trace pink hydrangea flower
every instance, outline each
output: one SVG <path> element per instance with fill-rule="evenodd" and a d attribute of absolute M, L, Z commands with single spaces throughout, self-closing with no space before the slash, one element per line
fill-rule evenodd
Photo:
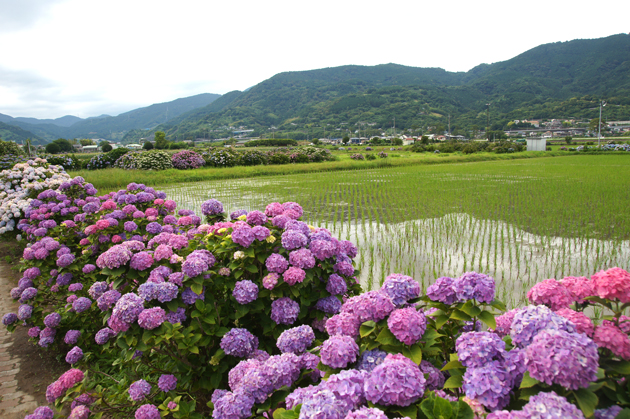
<path fill-rule="evenodd" d="M 630 273 L 618 267 L 614 267 L 607 270 L 598 272 L 591 277 L 591 282 L 595 294 L 602 298 L 606 298 L 612 300 L 618 300 L 624 303 L 630 302 Z"/>
<path fill-rule="evenodd" d="M 528 291 L 527 296 L 528 300 L 532 303 L 538 305 L 544 304 L 553 310 L 558 310 L 562 308 L 567 308 L 573 301 L 572 296 L 564 285 L 554 279 L 547 279 L 536 284 Z"/>
<path fill-rule="evenodd" d="M 565 318 L 574 323 L 579 333 L 583 333 L 590 337 L 593 335 L 594 329 L 594 325 L 590 318 L 582 313 L 583 312 L 578 312 L 568 308 L 564 308 L 556 311 L 555 313 Z"/>
<path fill-rule="evenodd" d="M 626 360 L 630 360 L 630 338 L 620 329 L 613 324 L 607 323 L 609 324 L 603 324 L 597 327 L 592 338 L 599 347 L 606 348 L 613 352 L 616 355 Z"/>
<path fill-rule="evenodd" d="M 561 280 L 561 282 L 569 292 L 574 300 L 579 303 L 583 303 L 585 297 L 594 295 L 593 287 L 591 282 L 588 278 L 584 277 L 566 277 Z"/>

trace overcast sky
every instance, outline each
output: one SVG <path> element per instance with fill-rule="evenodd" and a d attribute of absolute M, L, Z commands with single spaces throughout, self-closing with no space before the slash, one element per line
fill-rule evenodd
<path fill-rule="evenodd" d="M 84 118 L 104 114 L 114 115 L 140 107 L 202 93 L 224 93 L 248 88 L 280 72 L 305 70 L 350 64 L 367 65 L 394 63 L 419 67 L 440 67 L 450 71 L 466 71 L 479 64 L 504 61 L 541 44 L 583 38 L 598 38 L 629 31 L 626 18 L 630 3 L 626 0 L 604 0 L 597 2 L 595 17 L 592 6 L 555 0 L 519 2 L 499 0 L 433 2 L 388 0 L 377 2 L 336 0 L 302 1 L 130 0 L 0 0 L 0 114 L 54 119 L 69 114 Z"/>

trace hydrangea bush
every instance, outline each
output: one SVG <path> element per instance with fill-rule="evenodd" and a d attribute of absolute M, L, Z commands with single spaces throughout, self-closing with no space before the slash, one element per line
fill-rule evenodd
<path fill-rule="evenodd" d="M 180 208 L 163 193 L 138 183 L 102 196 L 82 179 L 62 177 L 54 189 L 40 189 L 24 208 L 24 217 L 17 226 L 29 243 L 23 252 L 22 277 L 10 295 L 21 304 L 17 313 L 6 313 L 2 320 L 10 331 L 22 325 L 35 344 L 61 351 L 70 369 L 46 389 L 47 401 L 59 408 L 68 403 L 71 417 L 212 418 L 435 418 L 612 417 L 629 409 L 630 319 L 624 315 L 630 300 L 630 273 L 616 267 L 587 278 L 575 277 L 542 281 L 528 293 L 531 305 L 508 311 L 496 298 L 493 278 L 471 271 L 456 278 L 440 277 L 424 291 L 413 278 L 400 274 L 389 275 L 378 290 L 361 293 L 352 261 L 358 251 L 351 242 L 335 239 L 329 231 L 302 223 L 303 208 L 295 202 L 272 203 L 262 210 L 236 210 L 227 215 L 217 199 L 204 202 L 201 216 Z M 604 319 L 592 319 L 587 315 L 595 305 L 604 311 Z M 42 407 L 30 417 L 53 417 L 50 408 Z"/>
<path fill-rule="evenodd" d="M 201 167 L 205 165 L 205 160 L 200 155 L 193 151 L 189 150 L 185 150 L 174 154 L 171 158 L 173 167 L 177 169 L 183 170 L 194 169 Z"/>
<path fill-rule="evenodd" d="M 173 165 L 170 154 L 164 151 L 158 150 L 152 150 L 148 151 L 133 151 L 123 155 L 112 165 L 115 167 L 130 170 L 164 170 L 172 168 Z"/>

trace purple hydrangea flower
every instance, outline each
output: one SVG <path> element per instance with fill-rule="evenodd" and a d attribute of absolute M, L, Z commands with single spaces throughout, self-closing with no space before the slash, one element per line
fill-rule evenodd
<path fill-rule="evenodd" d="M 255 239 L 259 241 L 263 241 L 264 240 L 271 235 L 271 233 L 269 229 L 263 226 L 254 226 L 251 231 L 254 235 Z"/>
<path fill-rule="evenodd" d="M 22 304 L 18 309 L 18 311 L 17 316 L 19 320 L 23 320 L 23 321 L 28 319 L 32 316 L 33 306 L 25 304 Z"/>
<path fill-rule="evenodd" d="M 215 199 L 211 199 L 202 203 L 201 208 L 202 214 L 206 216 L 213 216 L 218 215 L 224 212 L 223 206 L 221 202 Z"/>
<path fill-rule="evenodd" d="M 261 369 L 264 374 L 268 376 L 271 381 L 273 390 L 277 390 L 284 386 L 291 387 L 296 380 L 300 377 L 300 358 L 292 353 L 285 353 L 280 355 L 271 356 L 262 364 Z"/>
<path fill-rule="evenodd" d="M 247 304 L 256 300 L 257 299 L 259 290 L 257 285 L 253 282 L 249 280 L 241 280 L 236 283 L 232 294 L 236 300 L 240 304 Z"/>
<path fill-rule="evenodd" d="M 246 357 L 256 349 L 258 348 L 258 338 L 252 334 L 247 329 L 241 328 L 232 328 L 229 332 L 224 335 L 221 340 L 220 345 L 226 354 L 241 358 Z"/>
<path fill-rule="evenodd" d="M 151 390 L 151 385 L 145 380 L 141 379 L 131 384 L 128 390 L 129 395 L 133 401 L 138 401 L 143 399 L 150 394 Z"/>
<path fill-rule="evenodd" d="M 299 231 L 295 230 L 287 230 L 282 234 L 281 239 L 282 246 L 289 251 L 297 249 L 304 247 L 308 244 L 308 239 L 304 234 Z"/>
<path fill-rule="evenodd" d="M 489 303 L 494 300 L 495 290 L 495 284 L 494 279 L 484 274 L 479 274 L 475 272 L 468 272 L 454 280 L 453 286 L 457 297 L 459 301 L 463 301 L 473 299 L 483 303 Z"/>
<path fill-rule="evenodd" d="M 166 321 L 173 324 L 179 323 L 183 323 L 187 318 L 186 314 L 185 313 L 185 309 L 179 306 L 175 312 L 170 312 L 166 314 Z"/>
<path fill-rule="evenodd" d="M 135 419 L 161 419 L 160 413 L 157 407 L 151 404 L 144 404 L 137 409 L 134 415 Z"/>
<path fill-rule="evenodd" d="M 336 247 L 331 241 L 327 240 L 314 240 L 314 235 L 310 237 L 312 240 L 309 246 L 309 249 L 316 259 L 320 260 L 324 260 L 333 257 L 336 253 Z"/>
<path fill-rule="evenodd" d="M 108 327 L 106 327 L 100 330 L 99 330 L 95 336 L 95 342 L 100 345 L 102 345 L 106 343 L 110 338 L 116 335 L 116 334 L 113 330 Z"/>
<path fill-rule="evenodd" d="M 616 418 L 619 413 L 620 413 L 622 409 L 621 407 L 617 405 L 613 405 L 608 408 L 595 410 L 594 415 L 594 419 L 612 419 Z"/>
<path fill-rule="evenodd" d="M 355 362 L 359 353 L 359 348 L 355 341 L 352 337 L 343 335 L 333 335 L 323 343 L 320 353 L 322 363 L 333 368 L 345 368 L 350 364 Z"/>
<path fill-rule="evenodd" d="M 332 295 L 344 295 L 347 291 L 347 285 L 345 279 L 340 276 L 336 274 L 332 274 L 328 279 L 326 286 L 326 290 Z"/>
<path fill-rule="evenodd" d="M 126 246 L 122 245 L 115 245 L 105 252 L 100 255 L 97 259 L 96 264 L 100 269 L 104 268 L 115 269 L 127 264 L 133 255 L 133 254 Z"/>
<path fill-rule="evenodd" d="M 482 366 L 494 359 L 499 359 L 505 352 L 505 342 L 500 339 L 496 334 L 488 332 L 468 332 L 461 335 L 456 342 L 456 347 L 459 361 L 466 367 L 473 368 Z"/>
<path fill-rule="evenodd" d="M 89 309 L 92 303 L 93 302 L 89 299 L 85 297 L 80 297 L 72 303 L 72 307 L 73 309 L 76 313 L 80 313 L 85 311 Z"/>
<path fill-rule="evenodd" d="M 309 249 L 303 248 L 296 250 L 290 252 L 289 256 L 289 260 L 290 264 L 298 268 L 305 269 L 312 269 L 315 265 L 315 259 Z"/>
<path fill-rule="evenodd" d="M 131 259 L 130 263 L 130 267 L 136 270 L 143 271 L 149 268 L 154 264 L 154 260 L 151 254 L 145 251 L 141 251 L 141 252 L 134 254 Z"/>
<path fill-rule="evenodd" d="M 441 371 L 428 361 L 422 360 L 420 366 L 419 364 L 420 369 L 423 373 L 428 375 L 428 377 L 424 377 L 427 379 L 427 389 L 433 391 L 438 390 L 442 388 L 445 382 L 445 376 Z"/>
<path fill-rule="evenodd" d="M 408 308 L 402 308 L 394 310 L 390 315 L 387 322 L 389 329 L 398 340 L 407 345 L 412 345 L 420 339 L 426 330 L 426 319 L 424 313 L 413 307 Z"/>
<path fill-rule="evenodd" d="M 348 413 L 345 419 L 388 419 L 384 412 L 376 408 L 363 407 L 359 409 Z"/>
<path fill-rule="evenodd" d="M 362 353 L 357 364 L 357 369 L 365 371 L 369 373 L 373 371 L 377 366 L 383 363 L 387 355 L 387 352 L 377 349 L 369 350 Z"/>
<path fill-rule="evenodd" d="M 20 296 L 20 302 L 22 302 L 23 303 L 36 297 L 38 293 L 37 289 L 33 287 L 29 287 L 25 289 L 24 290 Z"/>
<path fill-rule="evenodd" d="M 97 306 L 101 311 L 105 311 L 109 309 L 116 304 L 116 302 L 120 299 L 121 295 L 117 290 L 110 290 L 102 294 L 97 300 Z"/>
<path fill-rule="evenodd" d="M 79 336 L 80 338 L 81 332 L 78 330 L 68 330 L 64 338 L 64 342 L 69 345 L 73 345 L 77 343 Z"/>
<path fill-rule="evenodd" d="M 518 311 L 514 316 L 511 326 L 510 336 L 514 345 L 518 347 L 523 348 L 529 345 L 540 331 L 545 329 L 550 330 L 563 330 L 572 333 L 577 331 L 575 325 L 563 317 L 553 312 L 547 307 L 543 305 L 535 306 L 530 305 Z"/>
<path fill-rule="evenodd" d="M 239 218 L 239 217 L 243 215 L 247 215 L 248 211 L 243 209 L 239 209 L 241 210 L 236 210 L 230 213 L 230 220 L 234 221 L 235 220 Z"/>
<path fill-rule="evenodd" d="M 113 310 L 112 316 L 119 317 L 123 322 L 130 324 L 134 323 L 138 318 L 139 314 L 144 310 L 144 300 L 134 293 L 128 293 L 124 295 L 117 301 Z"/>
<path fill-rule="evenodd" d="M 263 212 L 259 211 L 252 211 L 246 214 L 246 219 L 247 223 L 251 225 L 260 226 L 266 223 L 267 221 L 267 217 Z"/>
<path fill-rule="evenodd" d="M 344 406 L 338 402 L 335 396 L 330 390 L 320 389 L 311 394 L 302 401 L 300 416 L 306 418 L 339 419 L 344 419 L 347 413 L 347 411 Z"/>
<path fill-rule="evenodd" d="M 325 329 L 330 336 L 337 335 L 337 334 L 346 336 L 357 337 L 359 334 L 360 327 L 362 322 L 357 315 L 352 313 L 343 312 L 330 317 L 325 323 Z"/>
<path fill-rule="evenodd" d="M 266 267 L 270 272 L 274 272 L 280 274 L 287 270 L 288 266 L 288 262 L 281 254 L 274 253 L 267 258 L 265 263 Z"/>
<path fill-rule="evenodd" d="M 597 373 L 599 357 L 597 344 L 585 335 L 578 333 L 570 333 L 563 330 L 543 330 L 534 337 L 532 343 L 527 347 L 525 363 L 529 372 L 530 376 L 549 385 L 557 384 L 572 390 L 588 387 L 591 381 L 597 380 Z"/>
<path fill-rule="evenodd" d="M 340 312 L 342 304 L 338 297 L 333 295 L 319 299 L 316 304 L 315 308 L 324 312 L 328 314 L 335 314 Z"/>
<path fill-rule="evenodd" d="M 388 296 L 397 307 L 404 305 L 409 299 L 417 298 L 420 294 L 420 288 L 419 283 L 409 276 L 400 274 L 392 274 L 387 277 L 382 286 L 380 291 Z"/>
<path fill-rule="evenodd" d="M 72 292 L 76 292 L 82 290 L 83 288 L 83 284 L 79 283 L 74 283 L 69 285 L 68 291 Z"/>
<path fill-rule="evenodd" d="M 385 318 L 393 311 L 395 307 L 390 298 L 379 291 L 372 291 L 350 298 L 342 305 L 341 312 L 346 312 L 356 314 L 362 323 L 369 320 L 377 322 Z"/>
<path fill-rule="evenodd" d="M 252 414 L 252 408 L 255 403 L 254 397 L 242 389 L 240 389 L 234 392 L 228 392 L 226 393 L 214 403 L 213 419 L 240 419 L 249 418 Z"/>
<path fill-rule="evenodd" d="M 45 317 L 44 319 L 44 323 L 46 327 L 51 328 L 56 328 L 59 324 L 61 320 L 61 316 L 58 312 L 53 312 Z"/>
<path fill-rule="evenodd" d="M 269 290 L 273 289 L 277 284 L 278 283 L 279 275 L 276 273 L 272 272 L 264 277 L 263 280 L 263 287 Z"/>
<path fill-rule="evenodd" d="M 39 276 L 41 273 L 40 269 L 36 267 L 33 267 L 26 269 L 23 274 L 24 277 L 28 279 L 32 280 Z"/>
<path fill-rule="evenodd" d="M 233 242 L 238 244 L 246 248 L 247 248 L 253 243 L 256 238 L 250 227 L 242 227 L 237 229 L 233 231 L 231 236 Z"/>
<path fill-rule="evenodd" d="M 251 370 L 260 368 L 261 364 L 261 361 L 254 359 L 248 359 L 241 361 L 234 367 L 229 371 L 228 376 L 228 384 L 231 390 L 234 391 L 240 387 L 240 382 L 245 375 Z M 224 393 L 226 392 L 224 389 Z"/>
<path fill-rule="evenodd" d="M 287 297 L 283 297 L 273 301 L 271 305 L 271 319 L 277 324 L 284 324 L 288 325 L 292 324 L 296 321 L 300 311 L 300 307 L 298 303 L 294 301 Z"/>
<path fill-rule="evenodd" d="M 162 374 L 159 379 L 158 382 L 158 387 L 161 391 L 166 392 L 172 391 L 175 390 L 177 383 L 177 379 L 174 375 L 168 374 Z"/>
<path fill-rule="evenodd" d="M 46 406 L 43 406 L 36 408 L 33 413 L 34 414 L 28 415 L 24 418 L 26 419 L 53 419 L 54 415 L 54 413 L 50 407 Z M 64 391 L 66 390 L 62 388 L 63 392 Z"/>
<path fill-rule="evenodd" d="M 366 372 L 357 370 L 344 370 L 337 374 L 331 375 L 328 379 L 320 385 L 321 388 L 329 390 L 334 394 L 339 403 L 343 405 L 346 412 L 365 404 L 366 401 L 364 389 L 364 383 L 368 374 Z"/>
<path fill-rule="evenodd" d="M 66 267 L 73 263 L 76 257 L 72 254 L 63 254 L 65 255 L 61 255 L 57 261 L 57 266 L 61 268 Z"/>
<path fill-rule="evenodd" d="M 97 299 L 107 291 L 109 290 L 109 286 L 107 282 L 96 282 L 89 288 L 88 293 L 93 299 Z"/>
<path fill-rule="evenodd" d="M 508 404 L 510 399 L 511 385 L 510 375 L 501 361 L 492 361 L 483 365 L 467 369 L 464 375 L 462 388 L 468 398 L 476 400 L 491 410 L 503 409 Z"/>
<path fill-rule="evenodd" d="M 162 232 L 162 227 L 159 223 L 155 222 L 150 222 L 146 227 L 146 229 L 147 233 L 156 235 Z"/>
<path fill-rule="evenodd" d="M 583 413 L 574 405 L 570 403 L 563 397 L 558 395 L 555 392 L 551 391 L 547 393 L 539 393 L 531 397 L 529 401 L 519 413 L 519 418 L 538 419 L 556 418 L 571 419 L 584 419 Z"/>
<path fill-rule="evenodd" d="M 354 268 L 352 264 L 348 262 L 342 261 L 337 263 L 333 266 L 334 271 L 343 275 L 350 277 L 354 275 Z"/>
<path fill-rule="evenodd" d="M 39 327 L 35 326 L 36 327 L 31 327 L 28 331 L 28 336 L 32 338 L 38 338 L 40 334 L 41 330 Z"/>
<path fill-rule="evenodd" d="M 310 385 L 307 387 L 300 387 L 296 388 L 293 392 L 288 395 L 285 400 L 287 409 L 291 409 L 295 408 L 298 404 L 302 404 L 304 400 L 308 399 L 310 397 L 315 393 L 322 390 L 317 386 Z"/>
<path fill-rule="evenodd" d="M 83 351 L 78 346 L 74 346 L 67 354 L 65 358 L 66 362 L 67 362 L 72 365 L 79 361 L 83 356 Z"/>
<path fill-rule="evenodd" d="M 80 405 L 73 407 L 70 416 L 68 416 L 68 419 L 88 419 L 90 412 L 90 410 L 88 406 L 83 405 Z"/>
<path fill-rule="evenodd" d="M 277 347 L 284 353 L 289 352 L 297 354 L 305 352 L 312 343 L 315 338 L 313 330 L 309 325 L 304 325 L 286 330 L 277 338 Z"/>
<path fill-rule="evenodd" d="M 146 330 L 150 330 L 154 329 L 158 327 L 166 320 L 166 316 L 165 312 L 162 308 L 158 307 L 154 307 L 152 308 L 143 310 L 138 317 L 138 322 L 139 326 Z"/>
<path fill-rule="evenodd" d="M 412 361 L 401 354 L 388 354 L 383 363 L 377 366 L 367 378 L 364 387 L 366 395 L 366 399 L 371 402 L 387 406 L 393 405 L 398 406 L 408 406 L 423 396 L 426 384 L 426 381 L 422 372 L 418 366 Z"/>

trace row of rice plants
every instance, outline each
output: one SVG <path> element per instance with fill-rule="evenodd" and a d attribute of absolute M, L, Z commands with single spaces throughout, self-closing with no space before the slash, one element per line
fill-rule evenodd
<path fill-rule="evenodd" d="M 472 269 L 496 277 L 500 298 L 514 305 L 523 300 L 525 291 L 542 277 L 587 276 L 598 270 L 613 266 L 629 269 L 630 253 L 629 189 L 630 177 L 626 156 L 580 156 L 565 158 L 526 160 L 507 162 L 490 162 L 307 174 L 264 178 L 191 183 L 164 188 L 168 194 L 187 208 L 198 210 L 201 202 L 211 197 L 221 200 L 230 210 L 260 208 L 265 202 L 295 200 L 304 207 L 307 222 L 330 229 L 337 237 L 354 241 L 360 250 L 357 261 L 362 272 L 360 280 L 370 289 L 379 286 L 387 273 L 396 271 L 413 276 L 425 287 L 440 274 L 447 273 L 454 277 Z"/>

